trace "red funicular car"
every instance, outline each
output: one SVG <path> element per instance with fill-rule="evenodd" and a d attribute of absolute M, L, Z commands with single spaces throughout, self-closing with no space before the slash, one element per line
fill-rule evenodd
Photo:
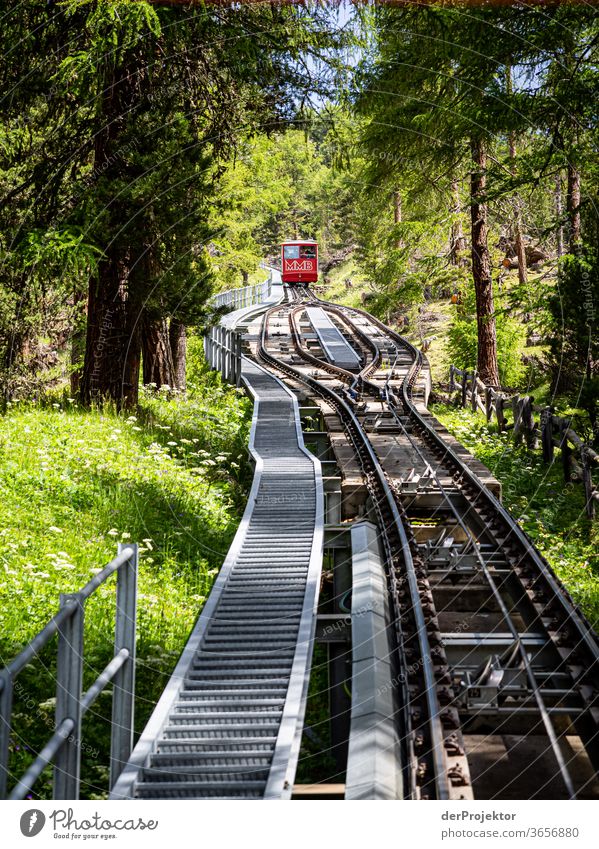
<path fill-rule="evenodd" d="M 294 285 L 302 285 L 316 282 L 318 278 L 318 246 L 316 242 L 311 240 L 298 240 L 282 243 L 282 279 L 283 283 Z"/>

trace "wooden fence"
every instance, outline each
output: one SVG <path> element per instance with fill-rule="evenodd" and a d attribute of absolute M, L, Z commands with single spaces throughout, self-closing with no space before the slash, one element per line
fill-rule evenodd
<path fill-rule="evenodd" d="M 524 440 L 529 449 L 536 450 L 541 447 L 544 461 L 551 464 L 554 460 L 554 449 L 560 448 L 565 482 L 578 481 L 585 486 L 586 511 L 589 518 L 596 517 L 599 492 L 594 486 L 592 476 L 593 467 L 599 467 L 599 454 L 571 428 L 571 419 L 557 415 L 551 406 L 542 407 L 535 405 L 533 396 L 514 394 L 500 387 L 484 384 L 474 371 L 463 370 L 451 365 L 450 370 L 449 393 L 459 393 L 459 402 L 463 408 L 469 407 L 474 411 L 481 410 L 489 423 L 495 418 L 500 432 L 512 431 L 515 444 L 521 444 Z M 506 411 L 511 411 L 513 420 L 509 423 L 506 417 Z"/>

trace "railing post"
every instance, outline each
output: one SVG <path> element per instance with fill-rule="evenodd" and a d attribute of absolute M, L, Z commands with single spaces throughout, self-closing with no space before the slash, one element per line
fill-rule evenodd
<path fill-rule="evenodd" d="M 454 365 L 450 363 L 449 376 L 449 393 L 453 392 L 455 390 L 454 373 Z"/>
<path fill-rule="evenodd" d="M 226 339 L 225 335 L 226 331 L 224 327 L 220 325 L 219 330 L 220 352 L 220 372 L 223 379 L 226 378 Z"/>
<path fill-rule="evenodd" d="M 225 333 L 226 355 L 226 371 L 225 378 L 228 383 L 232 382 L 233 355 L 232 348 L 232 331 L 226 328 Z"/>
<path fill-rule="evenodd" d="M 11 727 L 13 692 L 13 681 L 11 673 L 5 668 L 0 675 L 0 685 L 2 688 L 0 692 L 0 799 L 7 799 L 8 772 L 8 768 Z"/>
<path fill-rule="evenodd" d="M 60 595 L 60 607 L 72 606 L 72 613 L 59 628 L 57 667 L 57 680 L 55 721 L 57 729 L 65 719 L 71 719 L 74 724 L 73 731 L 58 751 L 55 762 L 53 798 L 59 800 L 79 799 L 81 747 L 81 690 L 82 684 L 84 609 L 83 602 L 79 593 Z"/>
<path fill-rule="evenodd" d="M 241 383 L 242 355 L 242 338 L 241 333 L 237 333 L 235 337 L 236 347 L 236 378 L 235 382 L 238 387 Z"/>
<path fill-rule="evenodd" d="M 215 328 L 216 359 L 215 370 L 222 374 L 222 354 L 221 333 L 221 329 L 220 325 Z"/>
<path fill-rule="evenodd" d="M 115 655 L 124 648 L 130 653 L 128 658 L 113 678 L 113 692 L 110 768 L 110 788 L 114 786 L 133 749 L 135 681 L 136 640 L 137 585 L 138 567 L 138 544 L 130 544 L 134 551 L 129 561 L 120 568 L 117 578 L 115 642 L 114 647 Z M 127 546 L 119 543 L 119 553 Z"/>

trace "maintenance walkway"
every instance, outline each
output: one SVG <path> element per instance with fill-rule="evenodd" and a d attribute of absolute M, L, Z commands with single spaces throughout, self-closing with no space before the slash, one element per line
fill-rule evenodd
<path fill-rule="evenodd" d="M 250 360 L 243 358 L 242 379 L 255 401 L 250 448 L 256 463 L 255 476 L 243 519 L 212 590 L 172 676 L 124 770 L 111 793 L 111 798 L 290 798 L 300 744 L 315 625 L 323 546 L 323 493 L 320 463 L 304 448 L 297 401 L 288 389 L 275 377 Z"/>

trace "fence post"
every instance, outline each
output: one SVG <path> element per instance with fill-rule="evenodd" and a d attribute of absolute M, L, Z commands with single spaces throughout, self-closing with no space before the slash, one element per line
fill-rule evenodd
<path fill-rule="evenodd" d="M 530 396 L 526 396 L 523 400 L 522 405 L 522 413 L 523 425 L 525 429 L 527 446 L 530 449 L 534 449 L 538 448 L 537 428 L 534 419 L 534 415 L 533 408 L 534 398 Z"/>
<path fill-rule="evenodd" d="M 455 388 L 454 371 L 454 365 L 452 364 L 450 365 L 449 378 L 449 391 L 450 393 L 454 391 L 456 387 Z"/>
<path fill-rule="evenodd" d="M 505 432 L 506 428 L 506 422 L 504 410 L 505 398 L 501 393 L 498 393 L 496 397 L 495 404 L 496 414 L 499 432 Z"/>
<path fill-rule="evenodd" d="M 553 429 L 553 420 L 551 407 L 545 407 L 541 413 L 541 435 L 543 458 L 544 463 L 552 463 L 554 456 Z"/>
<path fill-rule="evenodd" d="M 8 670 L 3 670 L 0 676 L 0 684 L 2 688 L 0 692 L 0 799 L 7 799 L 8 769 L 11 727 L 13 692 L 13 683 L 12 676 Z"/>
<path fill-rule="evenodd" d="M 126 546 L 134 549 L 131 558 L 118 570 L 116 596 L 116 618 L 114 651 L 115 655 L 123 649 L 129 651 L 129 657 L 113 678 L 112 722 L 111 733 L 110 774 L 110 787 L 113 787 L 129 758 L 133 747 L 136 649 L 137 580 L 138 572 L 138 544 L 128 546 L 119 542 L 119 554 Z"/>
<path fill-rule="evenodd" d="M 519 395 L 517 395 L 512 398 L 512 407 L 514 423 L 513 432 L 513 438 L 516 445 L 520 444 L 521 438 L 522 405 L 522 402 Z"/>
<path fill-rule="evenodd" d="M 73 731 L 65 741 L 56 755 L 54 770 L 54 783 L 53 798 L 60 800 L 79 799 L 81 747 L 81 689 L 82 685 L 84 608 L 80 593 L 60 594 L 60 607 L 72 606 L 72 613 L 59 628 L 57 667 L 57 680 L 55 720 L 57 729 L 65 719 L 71 719 L 74 723 Z"/>
<path fill-rule="evenodd" d="M 477 371 L 475 368 L 472 374 L 471 399 L 471 409 L 475 414 L 477 410 L 477 387 L 476 383 L 477 379 Z"/>
<path fill-rule="evenodd" d="M 467 384 L 468 374 L 465 368 L 462 374 L 461 395 L 461 404 L 462 408 L 465 408 L 467 403 Z"/>
<path fill-rule="evenodd" d="M 487 423 L 490 423 L 492 416 L 493 403 L 492 398 L 492 391 L 491 387 L 486 385 L 485 388 L 485 410 Z"/>
<path fill-rule="evenodd" d="M 567 434 L 567 425 L 562 425 L 560 446 L 562 454 L 562 461 L 564 476 L 564 481 L 567 483 L 571 481 L 571 459 L 572 451 L 568 443 Z"/>

